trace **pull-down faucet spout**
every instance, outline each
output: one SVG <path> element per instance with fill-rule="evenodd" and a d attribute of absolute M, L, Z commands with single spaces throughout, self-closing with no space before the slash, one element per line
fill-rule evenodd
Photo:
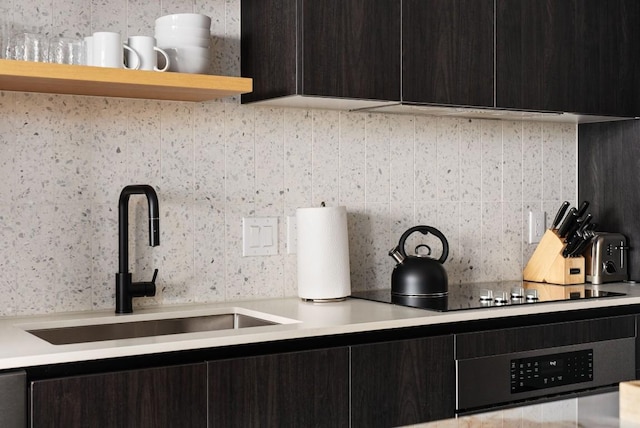
<path fill-rule="evenodd" d="M 155 269 L 151 282 L 141 282 L 133 283 L 131 273 L 129 272 L 128 249 L 128 209 L 130 196 L 136 194 L 144 194 L 148 200 L 149 222 L 149 245 L 153 247 L 159 245 L 160 241 L 159 218 L 159 207 L 157 195 L 153 187 L 146 185 L 129 185 L 124 188 L 120 194 L 118 211 L 119 213 L 119 271 L 116 275 L 116 314 L 133 313 L 132 302 L 133 297 L 154 296 L 156 291 L 155 281 L 159 270 Z"/>

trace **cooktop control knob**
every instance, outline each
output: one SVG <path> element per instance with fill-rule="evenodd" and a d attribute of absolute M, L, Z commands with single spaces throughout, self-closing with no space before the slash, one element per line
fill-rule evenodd
<path fill-rule="evenodd" d="M 505 304 L 508 302 L 509 298 L 509 294 L 506 292 L 497 292 L 494 299 L 496 303 L 497 304 Z"/>
<path fill-rule="evenodd" d="M 513 287 L 511 290 L 511 298 L 514 299 L 522 299 L 524 295 L 524 289 L 521 287 Z"/>
<path fill-rule="evenodd" d="M 494 299 L 493 294 L 493 290 L 489 289 L 484 289 L 480 290 L 480 301 L 493 301 Z"/>
<path fill-rule="evenodd" d="M 527 301 L 536 301 L 539 299 L 538 296 L 538 291 L 534 289 L 530 289 L 525 291 L 525 297 Z"/>

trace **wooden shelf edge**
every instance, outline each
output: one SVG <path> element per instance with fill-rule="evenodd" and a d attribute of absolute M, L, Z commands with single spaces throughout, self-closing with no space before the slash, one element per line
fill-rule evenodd
<path fill-rule="evenodd" d="M 253 79 L 247 78 L 198 74 L 168 73 L 73 65 L 66 65 L 7 60 L 0 60 L 0 90 L 96 96 L 152 99 L 182 101 L 206 101 L 251 92 Z"/>

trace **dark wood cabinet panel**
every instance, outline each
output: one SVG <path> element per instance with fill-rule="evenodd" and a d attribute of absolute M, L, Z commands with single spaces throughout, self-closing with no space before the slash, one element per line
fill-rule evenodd
<path fill-rule="evenodd" d="M 453 350 L 453 335 L 366 345 L 353 346 L 351 359 L 352 387 L 352 410 L 351 421 L 353 427 L 392 426 L 405 425 L 453 417 L 455 409 L 455 370 Z"/>
<path fill-rule="evenodd" d="M 330 349 L 280 354 L 209 362 L 209 426 L 214 427 L 345 427 L 349 425 L 349 351 L 347 347 Z"/>
<path fill-rule="evenodd" d="M 492 107 L 494 102 L 494 0 L 403 0 L 402 39 L 403 101 L 409 102 Z"/>
<path fill-rule="evenodd" d="M 640 167 L 640 121 L 636 120 L 615 122 L 583 124 L 578 127 L 578 200 L 588 200 L 591 204 L 589 209 L 598 225 L 598 230 L 621 233 L 626 236 L 632 250 L 628 252 L 628 268 L 629 278 L 636 280 L 640 279 L 640 235 L 640 224 L 638 217 L 640 210 L 640 200 L 637 196 L 640 181 L 638 174 Z"/>
<path fill-rule="evenodd" d="M 241 59 L 242 75 L 253 77 L 254 93 L 243 95 L 243 103 L 287 95 L 301 95 L 359 99 L 400 100 L 400 1 L 391 0 L 242 0 L 242 52 Z"/>
<path fill-rule="evenodd" d="M 81 427 L 85 426 L 108 427 L 198 427 L 206 426 L 206 363 L 198 364 L 71 377 L 36 381 L 31 383 L 31 425 L 38 428 L 49 427 Z"/>
<path fill-rule="evenodd" d="M 622 0 L 607 2 L 584 0 L 530 0 L 526 1 L 496 0 L 496 103 L 498 107 L 548 111 L 559 111 L 600 115 L 631 116 L 640 114 L 640 59 L 635 53 L 640 37 L 640 3 L 634 0 Z"/>
<path fill-rule="evenodd" d="M 487 356 L 584 343 L 615 339 L 635 337 L 635 316 L 621 316 L 616 317 L 525 327 L 510 328 L 480 332 L 456 334 L 456 359 L 478 358 Z"/>

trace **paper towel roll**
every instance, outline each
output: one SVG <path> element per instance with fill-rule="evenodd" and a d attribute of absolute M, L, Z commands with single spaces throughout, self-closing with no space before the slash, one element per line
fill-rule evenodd
<path fill-rule="evenodd" d="M 297 226 L 297 266 L 298 294 L 300 298 L 311 300 L 326 300 L 339 299 L 349 296 L 351 292 L 347 220 L 347 212 L 344 206 L 337 207 L 301 208 L 296 210 Z"/>

